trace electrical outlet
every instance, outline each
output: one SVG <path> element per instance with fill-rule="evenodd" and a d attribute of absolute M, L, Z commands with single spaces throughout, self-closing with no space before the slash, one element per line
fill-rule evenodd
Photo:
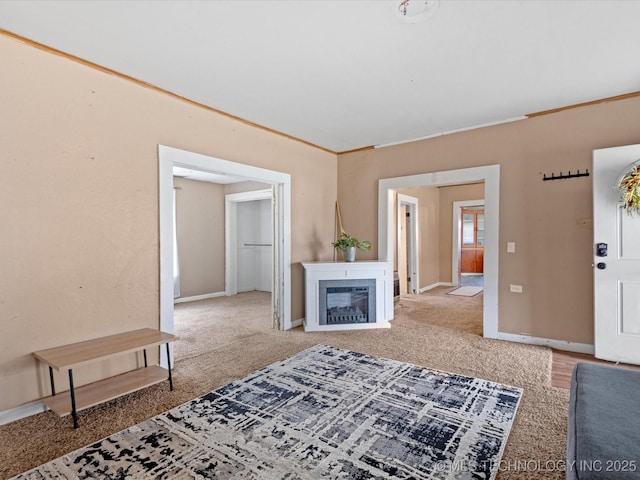
<path fill-rule="evenodd" d="M 514 242 L 507 242 L 507 253 L 515 253 L 516 245 L 516 243 Z"/>
<path fill-rule="evenodd" d="M 521 285 L 517 285 L 511 284 L 510 287 L 510 292 L 518 293 L 522 293 L 523 292 L 523 288 Z"/>

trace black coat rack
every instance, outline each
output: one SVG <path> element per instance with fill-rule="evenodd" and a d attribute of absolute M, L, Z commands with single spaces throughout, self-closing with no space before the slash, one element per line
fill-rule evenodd
<path fill-rule="evenodd" d="M 577 173 L 572 173 L 569 170 L 568 174 L 564 174 L 561 171 L 559 176 L 557 176 L 552 172 L 551 176 L 547 176 L 547 174 L 544 174 L 543 181 L 557 180 L 564 179 L 583 177 L 591 175 L 590 174 L 587 168 L 585 172 L 580 172 L 580 170 L 577 170 Z"/>

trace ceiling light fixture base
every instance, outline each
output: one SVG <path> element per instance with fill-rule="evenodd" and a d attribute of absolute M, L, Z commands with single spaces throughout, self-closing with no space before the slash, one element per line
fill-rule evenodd
<path fill-rule="evenodd" d="M 422 23 L 434 15 L 438 8 L 440 0 L 397 0 L 393 2 L 393 10 L 397 20 L 402 23 Z"/>

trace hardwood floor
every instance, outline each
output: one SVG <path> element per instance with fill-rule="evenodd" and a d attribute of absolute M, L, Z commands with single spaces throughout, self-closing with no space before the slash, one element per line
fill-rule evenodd
<path fill-rule="evenodd" d="M 574 367 L 577 362 L 587 362 L 620 367 L 631 369 L 640 370 L 640 366 L 636 365 L 622 364 L 597 359 L 592 355 L 557 350 L 553 350 L 552 363 L 552 369 L 551 382 L 552 386 L 563 388 L 570 388 L 571 375 Z"/>

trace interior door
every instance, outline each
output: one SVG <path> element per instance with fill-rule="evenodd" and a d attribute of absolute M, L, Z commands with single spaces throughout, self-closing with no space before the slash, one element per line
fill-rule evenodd
<path fill-rule="evenodd" d="M 402 294 L 415 294 L 419 293 L 419 252 L 418 199 L 404 194 L 398 193 L 397 198 L 397 262 L 400 292 Z"/>
<path fill-rule="evenodd" d="M 640 364 L 640 215 L 630 216 L 623 206 L 620 192 L 616 186 L 622 174 L 627 171 L 629 166 L 640 159 L 640 145 L 627 146 L 595 150 L 593 157 L 594 256 L 594 280 L 595 354 L 597 358 L 619 362 Z"/>
<path fill-rule="evenodd" d="M 461 243 L 460 266 L 461 273 L 483 273 L 484 239 L 484 210 L 472 209 L 463 209 L 461 213 L 462 215 L 462 228 L 461 233 L 462 239 Z"/>
<path fill-rule="evenodd" d="M 406 294 L 410 291 L 409 289 L 410 279 L 409 275 L 408 256 L 407 233 L 407 205 L 400 205 L 398 219 L 399 234 L 398 251 L 398 270 L 400 294 Z"/>

